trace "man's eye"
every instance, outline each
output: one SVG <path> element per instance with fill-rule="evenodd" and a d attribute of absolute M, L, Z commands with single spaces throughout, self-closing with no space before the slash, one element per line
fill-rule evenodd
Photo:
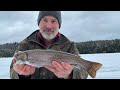
<path fill-rule="evenodd" d="M 55 23 L 57 21 L 52 21 L 52 23 Z"/>
<path fill-rule="evenodd" d="M 43 21 L 47 22 L 48 21 L 44 19 Z"/>

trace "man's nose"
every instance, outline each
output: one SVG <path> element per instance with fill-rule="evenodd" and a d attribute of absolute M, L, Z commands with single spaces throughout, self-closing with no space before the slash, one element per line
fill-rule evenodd
<path fill-rule="evenodd" d="M 48 22 L 50 23 L 47 23 L 46 27 L 47 29 L 51 29 L 52 27 L 52 23 Z"/>

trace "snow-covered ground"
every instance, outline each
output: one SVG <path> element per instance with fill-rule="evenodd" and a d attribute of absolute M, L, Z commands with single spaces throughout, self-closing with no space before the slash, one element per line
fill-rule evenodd
<path fill-rule="evenodd" d="M 103 64 L 103 65 L 100 70 L 97 71 L 97 74 L 95 79 L 120 79 L 120 53 L 106 53 L 104 54 L 87 54 L 81 55 L 81 57 L 86 59 L 89 60 L 99 62 Z M 88 78 L 89 79 L 91 79 L 90 75 Z"/>
<path fill-rule="evenodd" d="M 81 54 L 81 57 L 88 60 L 99 62 L 103 64 L 103 65 L 100 70 L 97 71 L 97 74 L 95 79 L 120 79 L 120 53 L 106 53 L 104 54 Z M 9 74 L 10 62 L 11 64 L 12 57 L 8 58 L 0 58 L 0 79 L 10 79 Z M 92 79 L 89 75 L 88 78 L 88 79 Z"/>
<path fill-rule="evenodd" d="M 9 74 L 10 66 L 12 58 L 12 57 L 8 58 L 0 58 L 0 79 L 10 79 Z"/>

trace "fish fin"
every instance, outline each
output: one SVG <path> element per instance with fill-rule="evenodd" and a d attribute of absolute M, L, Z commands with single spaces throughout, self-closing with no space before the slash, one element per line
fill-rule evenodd
<path fill-rule="evenodd" d="M 102 64 L 100 63 L 93 62 L 89 70 L 88 71 L 89 75 L 93 78 L 97 77 L 96 76 L 96 72 L 102 67 Z"/>
<path fill-rule="evenodd" d="M 69 64 L 71 65 L 75 68 L 80 68 L 78 66 L 80 65 L 77 64 Z"/>

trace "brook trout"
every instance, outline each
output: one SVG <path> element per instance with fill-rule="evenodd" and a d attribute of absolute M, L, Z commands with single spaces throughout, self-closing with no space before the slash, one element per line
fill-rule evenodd
<path fill-rule="evenodd" d="M 39 68 L 40 67 L 44 67 L 44 65 L 51 65 L 51 63 L 54 59 L 55 62 L 55 60 L 60 63 L 62 62 L 66 62 L 74 66 L 81 65 L 85 66 L 84 67 L 87 71 L 89 75 L 93 78 L 97 77 L 96 76 L 97 69 L 98 70 L 100 69 L 102 65 L 101 63 L 89 61 L 81 58 L 79 57 L 81 56 L 73 54 L 61 51 L 51 50 L 47 50 L 35 49 L 33 50 L 19 51 L 14 54 L 14 56 L 16 59 L 16 64 L 26 64 L 34 66 Z"/>

